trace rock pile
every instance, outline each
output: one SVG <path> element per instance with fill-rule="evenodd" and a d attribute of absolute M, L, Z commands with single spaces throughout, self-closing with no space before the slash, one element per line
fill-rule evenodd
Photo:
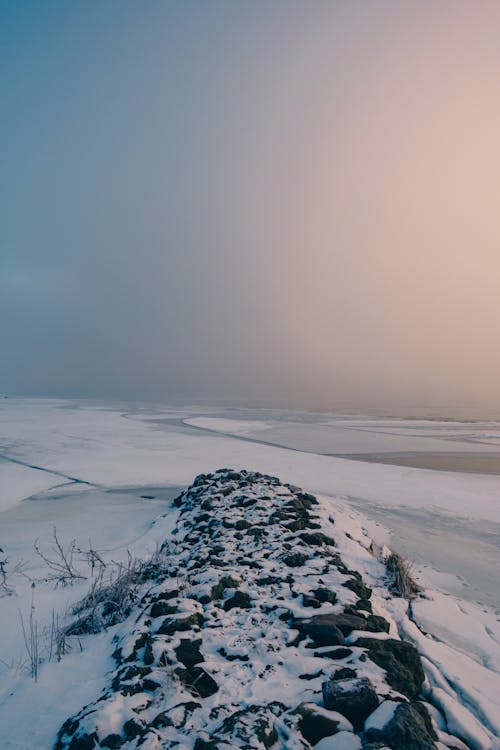
<path fill-rule="evenodd" d="M 346 567 L 336 548 L 334 518 L 325 524 L 315 512 L 318 502 L 314 496 L 269 476 L 254 472 L 222 470 L 198 477 L 175 501 L 180 513 L 175 531 L 162 548 L 167 574 L 145 582 L 143 597 L 125 621 L 116 627 L 114 658 L 116 666 L 102 695 L 62 725 L 53 750 L 92 750 L 98 748 L 205 750 L 256 749 L 376 750 L 385 746 L 394 750 L 435 750 L 437 737 L 424 704 L 419 700 L 424 677 L 419 655 L 411 644 L 400 640 L 393 624 L 378 613 L 371 591 L 358 572 Z"/>

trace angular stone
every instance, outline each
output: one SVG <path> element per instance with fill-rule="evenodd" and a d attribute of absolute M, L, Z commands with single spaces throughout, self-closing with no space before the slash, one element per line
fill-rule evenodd
<path fill-rule="evenodd" d="M 306 554 L 299 552 L 294 552 L 296 553 L 291 553 L 287 555 L 283 558 L 284 563 L 290 567 L 299 567 L 305 564 L 309 558 Z"/>
<path fill-rule="evenodd" d="M 204 658 L 199 650 L 199 646 L 203 643 L 201 639 L 191 641 L 188 639 L 181 639 L 179 646 L 175 648 L 175 653 L 178 660 L 187 668 L 194 666 L 199 663 L 203 662 Z"/>
<path fill-rule="evenodd" d="M 195 666 L 189 669 L 177 669 L 176 673 L 181 681 L 194 697 L 198 697 L 203 699 L 212 695 L 218 691 L 218 685 L 212 677 L 200 667 Z"/>
<path fill-rule="evenodd" d="M 320 608 L 321 605 L 318 599 L 308 594 L 303 593 L 302 596 L 302 603 L 305 608 L 309 607 L 317 609 Z"/>
<path fill-rule="evenodd" d="M 347 679 L 335 681 L 330 681 L 322 683 L 323 699 L 325 708 L 342 713 L 352 724 L 356 733 L 362 730 L 366 719 L 378 706 L 379 701 L 375 690 L 370 680 L 365 678 Z"/>
<path fill-rule="evenodd" d="M 305 532 L 300 534 L 299 538 L 307 544 L 311 546 L 320 546 L 324 545 L 331 546 L 335 546 L 335 541 L 330 537 L 321 532 L 317 532 L 309 533 Z"/>
<path fill-rule="evenodd" d="M 366 728 L 365 735 L 368 741 L 382 742 L 394 750 L 437 750 L 434 742 L 437 738 L 426 710 L 421 704 L 412 704 L 404 702 L 400 704 L 387 724 L 380 729 L 376 728 Z M 425 711 L 426 717 L 422 712 Z"/>
<path fill-rule="evenodd" d="M 340 660 L 346 658 L 352 654 L 352 649 L 345 647 L 340 647 L 329 651 L 321 652 L 314 652 L 314 657 L 319 658 L 327 658 L 335 660 Z"/>
<path fill-rule="evenodd" d="M 236 591 L 236 593 L 229 599 L 225 600 L 223 607 L 226 612 L 234 608 L 249 609 L 251 608 L 251 599 L 249 594 L 240 591 Z"/>
<path fill-rule="evenodd" d="M 198 613 L 191 613 L 185 617 L 173 618 L 167 617 L 157 631 L 158 634 L 171 635 L 179 631 L 185 631 L 190 629 L 195 626 L 200 626 L 203 624 L 204 620 L 203 616 Z"/>
<path fill-rule="evenodd" d="M 302 634 L 310 636 L 314 641 L 317 646 L 341 645 L 345 645 L 345 639 L 343 633 L 331 619 L 329 615 L 319 615 L 306 620 L 295 620 L 293 624 Z"/>
<path fill-rule="evenodd" d="M 372 590 L 364 583 L 359 573 L 352 570 L 348 572 L 354 577 L 350 579 L 343 584 L 343 586 L 351 590 L 358 595 L 358 597 L 365 600 L 369 600 L 372 594 Z"/>
<path fill-rule="evenodd" d="M 361 638 L 356 641 L 356 646 L 368 648 L 367 656 L 375 663 L 386 671 L 386 680 L 391 687 L 410 698 L 416 698 L 420 693 L 425 677 L 420 657 L 416 648 L 409 642 L 392 639 L 379 639 Z"/>
<path fill-rule="evenodd" d="M 301 717 L 297 724 L 300 731 L 305 740 L 314 746 L 323 738 L 336 734 L 338 730 L 339 722 L 320 713 L 314 704 L 306 703 L 301 703 L 293 713 L 298 713 Z"/>
<path fill-rule="evenodd" d="M 346 643 L 343 633 L 331 619 L 329 615 L 318 615 L 305 620 L 294 620 L 293 626 L 302 633 L 311 637 L 317 646 L 342 646 Z"/>
<path fill-rule="evenodd" d="M 335 592 L 323 587 L 319 587 L 321 588 L 314 589 L 311 593 L 319 602 L 323 603 L 327 602 L 335 604 L 337 600 L 337 595 Z"/>

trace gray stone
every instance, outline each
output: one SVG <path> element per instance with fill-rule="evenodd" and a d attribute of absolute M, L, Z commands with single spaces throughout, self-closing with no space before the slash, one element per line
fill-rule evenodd
<path fill-rule="evenodd" d="M 436 750 L 435 739 L 437 739 L 425 708 L 420 704 L 405 703 L 400 704 L 396 709 L 393 716 L 387 724 L 381 729 L 370 728 L 365 732 L 366 740 L 385 743 L 393 750 Z M 426 715 L 423 715 L 422 708 Z"/>
<path fill-rule="evenodd" d="M 324 706 L 328 709 L 339 712 L 351 722 L 355 731 L 358 732 L 362 730 L 366 719 L 378 706 L 379 702 L 376 692 L 370 680 L 366 678 L 348 679 L 324 682 L 322 686 Z"/>
<path fill-rule="evenodd" d="M 425 677 L 420 657 L 416 648 L 409 642 L 392 639 L 373 639 L 364 637 L 357 640 L 355 645 L 368 648 L 368 658 L 386 671 L 386 679 L 389 685 L 399 692 L 411 699 L 417 697 L 420 693 Z"/>
<path fill-rule="evenodd" d="M 329 615 L 320 615 L 304 620 L 295 620 L 293 624 L 303 635 L 311 636 L 317 646 L 344 645 L 345 641 L 344 635 L 337 625 L 331 620 Z"/>

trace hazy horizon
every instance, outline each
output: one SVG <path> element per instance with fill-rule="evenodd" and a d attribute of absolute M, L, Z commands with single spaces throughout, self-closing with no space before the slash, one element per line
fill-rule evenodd
<path fill-rule="evenodd" d="M 193 2 L 0 2 L 0 78 L 3 93 L 0 249 L 1 393 L 143 401 L 196 400 L 271 404 L 331 409 L 340 407 L 400 409 L 405 405 L 500 410 L 500 354 L 495 337 L 500 321 L 500 217 L 497 202 L 500 150 L 499 44 L 500 4 L 493 2 L 342 2 L 201 3 Z"/>

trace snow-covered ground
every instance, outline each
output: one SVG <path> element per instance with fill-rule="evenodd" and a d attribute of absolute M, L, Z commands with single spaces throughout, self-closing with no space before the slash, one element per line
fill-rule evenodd
<path fill-rule="evenodd" d="M 413 620 L 393 611 L 425 657 L 434 696 L 460 727 L 465 722 L 451 696 L 458 690 L 474 748 L 499 748 L 492 738 L 500 732 L 500 585 L 497 574 L 500 569 L 500 477 L 435 471 L 350 460 L 323 454 L 358 454 L 388 451 L 409 452 L 500 452 L 500 424 L 368 418 L 262 410 L 227 410 L 202 406 L 179 407 L 93 404 L 85 402 L 9 398 L 0 401 L 0 545 L 7 560 L 7 583 L 12 595 L 0 598 L 0 723 L 6 748 L 25 748 L 28 736 L 32 747 L 46 747 L 62 720 L 85 702 L 110 666 L 99 655 L 101 636 L 96 637 L 91 659 L 74 652 L 64 658 L 67 669 L 56 663 L 43 664 L 38 685 L 29 678 L 19 612 L 27 623 L 32 602 L 41 628 L 50 626 L 52 610 L 61 613 L 89 587 L 85 580 L 65 588 L 42 582 L 44 567 L 32 544 L 37 537 L 40 548 L 49 553 L 54 525 L 64 545 L 75 539 L 79 549 L 97 548 L 106 560 L 125 560 L 128 550 L 144 556 L 167 534 L 176 513 L 154 522 L 167 507 L 176 487 L 188 485 L 196 474 L 227 466 L 267 472 L 322 496 L 325 509 L 331 502 L 351 535 L 365 543 L 364 529 L 380 543 L 385 541 L 418 563 L 419 576 L 427 589 L 427 598 L 414 605 Z M 39 711 L 49 712 L 49 722 L 40 724 Z"/>

